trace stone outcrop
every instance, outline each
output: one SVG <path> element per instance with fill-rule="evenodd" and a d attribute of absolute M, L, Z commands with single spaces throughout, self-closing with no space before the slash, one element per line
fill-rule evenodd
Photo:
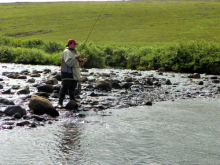
<path fill-rule="evenodd" d="M 52 116 L 53 117 L 59 116 L 59 112 L 55 109 L 49 100 L 40 96 L 34 95 L 32 95 L 30 101 L 28 105 L 31 110 L 33 110 L 33 113 L 37 115 L 42 115 L 46 113 L 47 114 Z"/>

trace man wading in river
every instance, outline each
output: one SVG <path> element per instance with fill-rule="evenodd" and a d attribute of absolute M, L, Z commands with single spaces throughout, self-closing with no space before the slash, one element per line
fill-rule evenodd
<path fill-rule="evenodd" d="M 80 59 L 81 56 L 77 54 L 75 48 L 78 43 L 73 39 L 69 39 L 65 49 L 62 54 L 61 73 L 62 81 L 62 85 L 59 94 L 59 99 L 58 106 L 56 107 L 61 108 L 63 105 L 63 101 L 65 97 L 66 96 L 64 95 L 69 93 L 70 100 L 75 100 L 76 102 L 75 95 L 75 89 L 77 85 L 78 81 L 80 81 L 80 74 L 81 76 L 80 69 L 80 62 L 87 62 L 87 59 Z"/>

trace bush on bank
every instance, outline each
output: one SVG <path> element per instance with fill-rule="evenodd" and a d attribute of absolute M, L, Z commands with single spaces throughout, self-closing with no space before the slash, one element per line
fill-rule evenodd
<path fill-rule="evenodd" d="M 82 55 L 83 58 L 88 58 L 88 61 L 84 67 L 115 67 L 133 69 L 146 69 L 144 70 L 159 69 L 164 71 L 185 72 L 191 73 L 196 72 L 214 74 L 220 74 L 220 46 L 215 43 L 202 41 L 200 42 L 188 41 L 190 42 L 177 42 L 164 46 L 143 46 L 99 45 L 91 42 L 86 44 L 81 42 L 77 47 L 77 52 Z M 61 65 L 61 54 L 67 43 L 61 43 L 48 41 L 44 41 L 39 39 L 25 40 L 19 40 L 12 38 L 2 36 L 4 37 L 0 37 L 0 62 L 8 62 L 36 64 L 46 64 Z"/>

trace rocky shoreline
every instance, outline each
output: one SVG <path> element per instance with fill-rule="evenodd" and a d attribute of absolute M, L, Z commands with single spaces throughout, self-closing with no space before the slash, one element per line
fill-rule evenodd
<path fill-rule="evenodd" d="M 81 82 L 77 90 L 77 96 L 78 102 L 70 101 L 67 94 L 64 103 L 64 107 L 60 109 L 56 108 L 59 95 L 58 95 L 61 84 L 60 68 L 56 66 L 40 66 L 16 64 L 10 64 L 0 63 L 0 129 L 13 129 L 15 126 L 19 127 L 24 126 L 30 128 L 41 126 L 62 120 L 62 118 L 70 116 L 77 118 L 83 118 L 86 116 L 82 112 L 86 111 L 103 112 L 107 109 L 116 109 L 133 107 L 138 106 L 151 106 L 157 102 L 162 101 L 174 101 L 177 99 L 192 99 L 196 98 L 209 99 L 218 98 L 220 92 L 219 81 L 219 77 L 215 75 L 208 75 L 195 73 L 193 74 L 166 73 L 155 71 L 139 71 L 129 70 L 107 69 L 81 69 Z"/>

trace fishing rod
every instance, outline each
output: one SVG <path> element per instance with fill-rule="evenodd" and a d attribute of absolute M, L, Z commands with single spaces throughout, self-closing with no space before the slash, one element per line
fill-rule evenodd
<path fill-rule="evenodd" d="M 106 1 L 105 6 L 104 6 L 102 11 L 101 12 L 94 25 L 87 38 L 84 45 L 83 44 L 82 52 L 84 49 L 84 52 L 82 53 L 80 53 L 82 57 L 83 53 L 85 53 L 85 51 L 86 45 L 89 39 L 97 24 L 103 14 L 104 11 L 108 3 L 108 1 Z"/>

